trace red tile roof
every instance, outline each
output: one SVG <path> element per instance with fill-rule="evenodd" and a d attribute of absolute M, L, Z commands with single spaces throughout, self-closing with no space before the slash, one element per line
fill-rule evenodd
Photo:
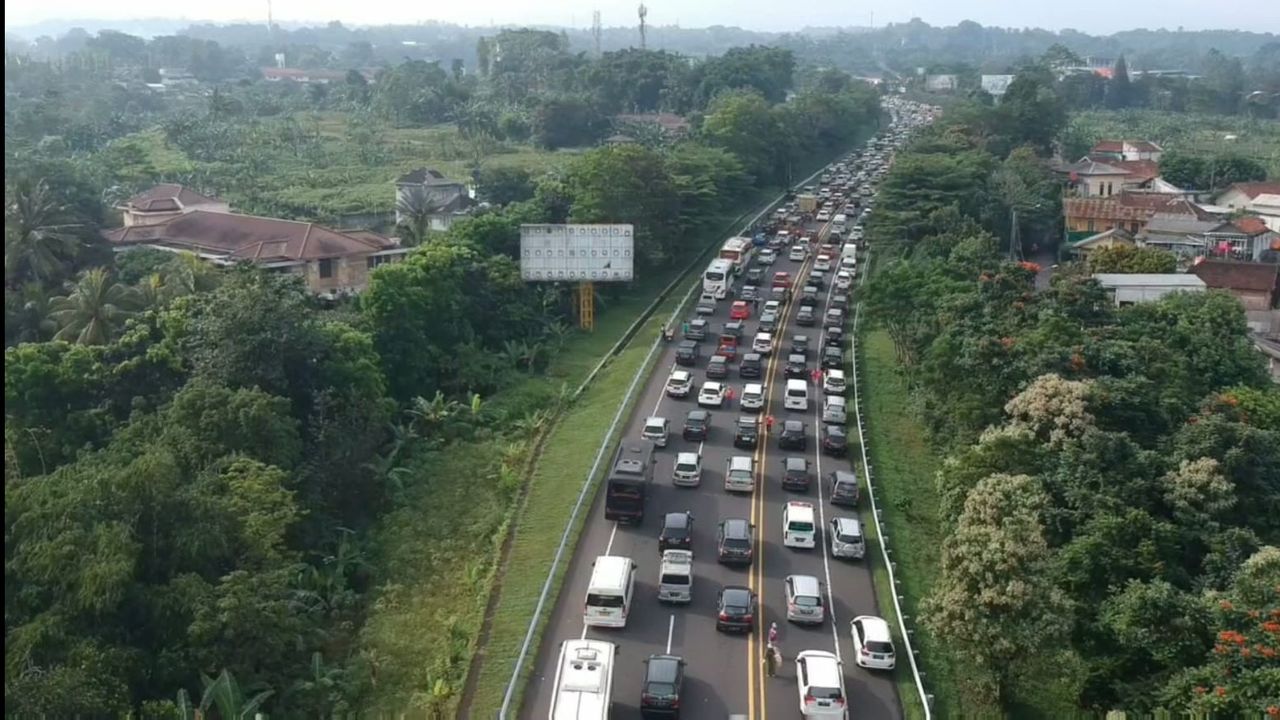
<path fill-rule="evenodd" d="M 1209 288 L 1275 293 L 1280 284 L 1280 265 L 1267 263 L 1242 262 L 1210 259 L 1202 259 L 1191 267 L 1190 272 L 1201 278 Z"/>
<path fill-rule="evenodd" d="M 263 262 L 298 261 L 368 254 L 396 246 L 393 240 L 370 232 L 346 233 L 312 223 L 238 214 L 196 210 L 153 225 L 140 225 L 116 229 L 103 233 L 113 245 L 151 244 L 225 257 Z"/>
<path fill-rule="evenodd" d="M 1269 232 L 1269 228 L 1265 224 L 1263 220 L 1257 217 L 1243 217 L 1234 221 L 1234 225 L 1243 231 L 1249 236 L 1253 236 Z"/>
<path fill-rule="evenodd" d="M 1263 194 L 1280 194 L 1280 182 L 1245 182 L 1233 184 L 1227 191 L 1234 190 L 1239 191 L 1247 196 L 1252 200 Z"/>
<path fill-rule="evenodd" d="M 1123 142 L 1116 140 L 1103 140 L 1096 143 L 1092 148 L 1092 152 L 1103 153 L 1121 153 L 1123 150 Z"/>
<path fill-rule="evenodd" d="M 1114 167 L 1127 171 L 1131 178 L 1144 182 L 1149 181 L 1160 175 L 1159 165 L 1155 161 L 1147 160 L 1138 160 L 1134 161 L 1122 160 L 1111 160 L 1107 162 Z"/>
<path fill-rule="evenodd" d="M 1174 194 L 1126 192 L 1110 197 L 1068 198 L 1064 199 L 1064 216 L 1071 218 L 1129 221 L 1134 220 L 1147 220 L 1157 212 L 1170 214 L 1191 215 L 1199 215 L 1194 205 L 1180 195 Z"/>
<path fill-rule="evenodd" d="M 132 197 L 126 201 L 123 207 L 132 210 L 146 212 L 181 210 L 207 204 L 218 204 L 222 201 L 198 193 L 179 184 L 166 183 L 157 185 Z"/>

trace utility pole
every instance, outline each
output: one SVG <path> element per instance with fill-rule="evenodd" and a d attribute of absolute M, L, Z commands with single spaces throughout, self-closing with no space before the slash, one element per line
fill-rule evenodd
<path fill-rule="evenodd" d="M 1021 259 L 1022 251 L 1021 247 L 1018 216 L 1018 212 L 1016 208 L 1011 208 L 1011 226 L 1010 235 L 1009 262 L 1017 262 Z"/>
<path fill-rule="evenodd" d="M 602 54 L 601 51 L 601 39 L 602 33 L 601 14 L 599 10 L 593 11 L 592 33 L 594 40 L 595 58 L 600 58 Z"/>
<path fill-rule="evenodd" d="M 646 49 L 646 26 L 647 8 L 642 2 L 639 6 L 638 10 L 639 22 L 640 44 L 642 50 Z"/>

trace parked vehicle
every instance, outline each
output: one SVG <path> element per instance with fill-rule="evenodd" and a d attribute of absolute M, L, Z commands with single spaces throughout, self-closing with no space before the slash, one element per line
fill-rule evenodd
<path fill-rule="evenodd" d="M 735 448 L 746 449 L 756 449 L 759 439 L 759 430 L 757 417 L 752 416 L 740 416 L 737 421 L 736 430 L 733 444 Z"/>
<path fill-rule="evenodd" d="M 687 398 L 692 389 L 692 376 L 688 371 L 680 370 L 674 370 L 669 377 L 665 389 L 666 394 L 670 397 L 677 398 Z"/>
<path fill-rule="evenodd" d="M 786 602 L 786 619 L 791 622 L 802 624 L 822 624 L 825 620 L 825 604 L 823 599 L 821 582 L 813 575 L 788 575 L 783 582 Z"/>
<path fill-rule="evenodd" d="M 859 498 L 859 485 L 855 471 L 835 470 L 828 474 L 831 501 L 833 505 L 856 506 Z"/>
<path fill-rule="evenodd" d="M 855 661 L 859 666 L 870 669 L 893 670 L 895 665 L 895 651 L 889 626 L 883 618 L 863 615 L 855 617 L 851 622 L 850 628 L 855 654 Z"/>
<path fill-rule="evenodd" d="M 688 412 L 682 430 L 682 438 L 686 441 L 703 441 L 707 439 L 711 422 L 711 416 L 708 411 L 701 409 L 696 409 Z"/>
<path fill-rule="evenodd" d="M 824 453 L 831 456 L 842 457 L 847 454 L 848 448 L 847 430 L 844 425 L 824 424 L 822 430 L 821 448 Z"/>
<path fill-rule="evenodd" d="M 816 534 L 817 528 L 814 510 L 812 503 L 796 501 L 790 501 L 784 506 L 783 519 L 783 543 L 785 547 L 806 548 L 813 548 L 816 544 Z"/>
<path fill-rule="evenodd" d="M 725 386 L 718 382 L 712 381 L 706 381 L 703 385 L 698 395 L 697 402 L 699 406 L 708 407 L 722 407 L 725 394 Z"/>
<path fill-rule="evenodd" d="M 763 358 L 759 352 L 748 352 L 743 355 L 739 367 L 739 376 L 743 378 L 760 378 L 763 374 Z"/>
<path fill-rule="evenodd" d="M 693 515 L 687 511 L 666 513 L 659 537 L 659 551 L 664 552 L 670 549 L 690 549 L 692 545 L 693 529 Z"/>
<path fill-rule="evenodd" d="M 726 379 L 729 375 L 729 369 L 728 360 L 725 356 L 716 354 L 709 358 L 706 373 L 707 378 L 712 379 Z"/>
<path fill-rule="evenodd" d="M 740 401 L 740 406 L 743 411 L 758 411 L 763 409 L 766 400 L 764 384 L 759 383 L 748 383 L 744 386 Z"/>
<path fill-rule="evenodd" d="M 755 486 L 755 471 L 754 458 L 747 456 L 731 456 L 726 464 L 725 477 L 725 491 L 753 493 Z"/>
<path fill-rule="evenodd" d="M 683 340 L 677 347 L 675 358 L 677 364 L 685 366 L 695 366 L 700 355 L 698 343 L 692 340 Z"/>
<path fill-rule="evenodd" d="M 841 662 L 833 653 L 813 650 L 807 650 L 798 654 L 796 660 L 796 673 L 801 714 L 806 718 L 827 718 L 837 720 L 844 717 L 846 706 L 846 700 Z"/>
<path fill-rule="evenodd" d="M 638 523 L 643 520 L 645 503 L 654 473 L 653 446 L 624 445 L 619 448 L 606 483 L 605 518 L 609 520 Z"/>
<path fill-rule="evenodd" d="M 803 457 L 791 456 L 782 459 L 783 471 L 781 484 L 784 489 L 802 492 L 807 492 L 812 480 L 809 460 Z"/>
<path fill-rule="evenodd" d="M 797 420 L 788 420 L 783 423 L 783 428 L 779 438 L 779 448 L 783 450 L 805 450 L 807 445 L 807 438 L 805 424 Z"/>

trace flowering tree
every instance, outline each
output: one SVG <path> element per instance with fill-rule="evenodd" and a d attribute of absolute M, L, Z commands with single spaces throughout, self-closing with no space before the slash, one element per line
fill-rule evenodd
<path fill-rule="evenodd" d="M 1088 402 L 1092 385 L 1092 381 L 1069 381 L 1054 373 L 1050 373 L 1037 378 L 1024 390 L 1008 402 L 1005 407 L 1013 427 L 1024 427 L 1047 441 L 1052 448 L 1060 448 L 1070 439 L 1077 438 L 1094 425 L 1094 416 L 1088 411 Z"/>

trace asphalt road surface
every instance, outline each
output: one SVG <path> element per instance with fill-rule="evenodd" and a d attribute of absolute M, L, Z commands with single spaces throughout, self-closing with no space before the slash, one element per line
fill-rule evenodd
<path fill-rule="evenodd" d="M 638 442 L 645 418 L 656 415 L 668 418 L 672 432 L 668 446 L 657 451 L 655 479 L 640 526 L 619 525 L 604 518 L 604 491 L 598 492 L 540 646 L 520 717 L 545 718 L 549 712 L 560 642 L 583 637 L 612 641 L 620 647 L 615 661 L 612 717 L 619 720 L 640 718 L 639 701 L 647 656 L 669 652 L 683 657 L 687 663 L 680 713 L 687 720 L 726 720 L 731 713 L 747 714 L 752 720 L 800 716 L 794 657 L 804 649 L 837 652 L 843 659 L 849 717 L 880 719 L 903 716 L 891 675 L 862 669 L 854 662 L 848 622 L 856 615 L 878 613 L 868 561 L 833 560 L 825 548 L 825 525 L 834 515 L 855 516 L 854 510 L 830 505 L 825 475 L 835 469 L 850 469 L 850 459 L 826 457 L 819 452 L 821 387 L 811 381 L 809 412 L 783 410 L 784 363 L 790 336 L 801 333 L 810 337 L 810 370 L 818 366 L 822 342 L 821 313 L 817 327 L 796 327 L 793 320 L 797 304 L 785 305 L 773 354 L 766 359 L 767 407 L 759 416 L 774 415 L 776 425 L 754 452 L 758 474 L 755 494 L 730 494 L 722 488 L 728 457 L 752 453 L 732 446 L 739 402 L 715 411 L 708 440 L 701 444 L 684 441 L 679 435 L 686 412 L 692 409 L 720 328 L 727 321 L 731 300 L 720 300 L 697 367 L 691 368 L 695 389 L 687 399 L 666 398 L 663 387 L 674 364 L 675 341 L 666 346 L 623 433 L 624 442 Z M 583 605 L 594 559 L 605 554 L 627 556 L 639 565 L 633 606 L 625 628 L 584 628 Z M 688 510 L 694 517 L 695 575 L 690 605 L 664 605 L 657 601 L 658 537 L 664 513 Z M 817 576 L 828 593 L 826 622 L 819 626 L 796 626 L 785 621 L 784 578 L 791 573 Z M 761 611 L 754 633 L 736 636 L 715 630 L 717 592 L 724 585 L 748 585 L 759 593 Z M 755 563 L 749 567 L 725 566 L 716 561 L 716 528 L 725 518 L 750 518 L 756 527 Z M 782 546 L 782 512 L 788 499 L 813 502 L 820 528 L 815 550 L 797 550 Z M 805 495 L 783 490 L 780 485 L 784 456 L 807 455 L 816 480 Z M 678 452 L 702 450 L 703 474 L 699 488 L 675 487 L 671 481 L 674 460 Z M 777 436 L 785 419 L 802 419 L 807 423 L 808 449 L 804 453 L 778 450 Z M 783 662 L 777 678 L 764 677 L 763 646 L 770 623 L 777 622 Z M 772 268 L 765 268 L 765 285 L 775 270 L 790 271 L 798 292 L 811 266 L 813 253 L 803 263 L 787 261 L 785 247 Z M 738 398 L 747 381 L 738 377 L 736 362 L 728 380 Z M 745 324 L 744 344 L 749 346 L 758 326 L 755 313 Z M 819 310 L 824 313 L 835 275 L 831 272 Z M 867 555 L 875 550 L 868 540 Z"/>

